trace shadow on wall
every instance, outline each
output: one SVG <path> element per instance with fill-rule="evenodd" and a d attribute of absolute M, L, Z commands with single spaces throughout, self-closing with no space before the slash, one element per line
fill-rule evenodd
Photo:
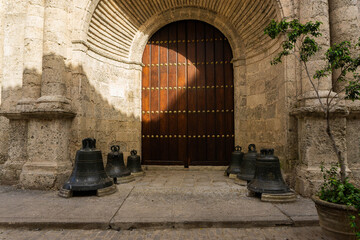
<path fill-rule="evenodd" d="M 141 141 L 140 137 L 141 131 L 141 127 L 140 118 L 128 113 L 121 111 L 105 98 L 89 79 L 82 65 L 74 66 L 64 63 L 63 57 L 51 55 L 49 56 L 43 56 L 43 59 L 52 59 L 50 63 L 46 63 L 46 76 L 50 76 L 52 79 L 45 79 L 48 91 L 50 86 L 59 86 L 59 84 L 52 83 L 51 80 L 61 77 L 65 79 L 66 91 L 66 96 L 71 102 L 71 109 L 76 115 L 71 121 L 69 138 L 68 139 L 68 149 L 61 150 L 64 144 L 57 137 L 59 134 L 53 129 L 49 129 L 49 123 L 53 120 L 46 117 L 37 117 L 32 119 L 37 124 L 32 124 L 32 127 L 37 126 L 39 133 L 31 134 L 28 130 L 28 119 L 32 117 L 23 113 L 21 121 L 26 127 L 21 130 L 17 126 L 20 120 L 4 120 L 0 122 L 0 132 L 6 132 L 9 137 L 7 144 L 0 141 L 0 153 L 9 154 L 7 159 L 0 158 L 2 178 L 7 178 L 2 183 L 16 183 L 19 179 L 22 168 L 28 159 L 27 152 L 29 148 L 37 148 L 37 154 L 42 157 L 41 152 L 44 152 L 44 159 L 39 159 L 39 163 L 48 161 L 49 153 L 49 148 L 56 152 L 51 156 L 64 155 L 58 159 L 51 161 L 67 161 L 59 163 L 65 165 L 71 165 L 70 162 L 74 163 L 76 151 L 81 148 L 81 140 L 88 137 L 97 139 L 97 148 L 102 151 L 104 163 L 106 163 L 106 155 L 110 150 L 110 146 L 115 144 L 120 145 L 121 149 L 126 155 L 133 149 L 140 151 Z M 3 89 L 3 96 L 7 96 L 2 103 L 1 110 L 4 112 L 17 112 L 17 104 L 25 90 L 25 86 L 16 90 L 12 89 Z M 25 69 L 23 73 L 31 74 L 31 76 L 26 76 L 26 79 L 35 80 L 40 80 L 44 76 L 33 70 Z M 60 172 L 55 180 L 53 187 L 60 187 L 71 172 L 66 172 L 63 177 Z M 37 110 L 38 105 L 34 104 L 33 110 Z M 33 145 L 27 144 L 30 138 Z M 41 85 L 37 82 L 31 85 Z M 64 120 L 64 126 L 67 124 Z M 62 70 L 59 66 L 63 66 Z M 21 148 L 21 152 L 17 151 Z"/>

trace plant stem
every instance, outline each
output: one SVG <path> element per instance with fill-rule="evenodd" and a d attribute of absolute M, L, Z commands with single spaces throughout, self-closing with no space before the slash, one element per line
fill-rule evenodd
<path fill-rule="evenodd" d="M 330 114 L 329 109 L 327 109 L 326 116 L 326 123 L 327 123 L 326 127 L 326 131 L 330 139 L 334 150 L 337 156 L 339 164 L 340 164 L 340 172 L 341 182 L 344 183 L 345 183 L 346 175 L 346 171 L 345 164 L 344 160 L 342 156 L 342 152 L 339 150 L 337 146 L 333 135 L 330 126 Z"/>

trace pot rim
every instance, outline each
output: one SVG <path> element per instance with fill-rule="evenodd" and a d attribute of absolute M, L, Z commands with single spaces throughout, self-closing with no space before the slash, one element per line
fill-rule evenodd
<path fill-rule="evenodd" d="M 326 201 L 323 200 L 318 197 L 319 196 L 313 195 L 311 198 L 315 203 L 316 204 L 332 208 L 335 208 L 341 210 L 351 211 L 358 212 L 358 208 L 357 210 L 354 206 L 350 206 L 342 204 L 333 203 Z"/>

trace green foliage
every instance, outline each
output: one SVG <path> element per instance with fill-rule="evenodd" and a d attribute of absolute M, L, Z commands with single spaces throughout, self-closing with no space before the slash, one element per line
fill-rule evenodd
<path fill-rule="evenodd" d="M 360 189 L 355 187 L 351 182 L 350 184 L 347 177 L 344 183 L 341 180 L 340 175 L 338 172 L 338 165 L 332 165 L 330 169 L 325 169 L 323 165 L 321 167 L 321 173 L 322 171 L 324 181 L 318 194 L 319 198 L 325 201 L 338 204 L 343 204 L 348 206 L 352 206 L 359 210 L 360 208 Z M 356 231 L 357 239 L 360 239 L 360 231 L 359 226 L 356 225 L 356 219 L 360 217 L 360 213 L 359 216 L 350 215 L 350 224 L 352 228 Z"/>
<path fill-rule="evenodd" d="M 350 184 L 347 178 L 344 184 L 341 182 L 339 173 L 338 172 L 338 165 L 332 165 L 330 169 L 326 169 L 321 165 L 321 171 L 323 174 L 324 183 L 322 185 L 319 194 L 319 198 L 326 201 L 339 204 L 343 204 L 356 207 L 358 209 L 360 209 L 360 189 L 356 188 L 351 182 Z"/>
<path fill-rule="evenodd" d="M 314 22 L 316 23 L 309 22 L 305 24 L 302 24 L 296 19 L 289 22 L 283 20 L 278 23 L 274 20 L 265 28 L 264 32 L 268 35 L 273 39 L 277 37 L 282 34 L 284 34 L 287 36 L 287 40 L 282 43 L 283 50 L 275 57 L 271 64 L 276 64 L 280 63 L 283 57 L 291 54 L 291 51 L 295 49 L 296 45 L 300 38 L 304 37 L 302 45 L 300 48 L 300 57 L 302 61 L 306 61 L 317 52 L 320 48 L 318 44 L 312 37 L 316 37 L 321 36 L 319 29 L 321 22 Z"/>
<path fill-rule="evenodd" d="M 291 54 L 297 52 L 300 60 L 305 64 L 321 49 L 320 45 L 315 41 L 317 37 L 321 36 L 320 29 L 321 22 L 308 22 L 302 25 L 296 18 L 295 20 L 289 21 L 283 20 L 279 22 L 272 20 L 269 25 L 265 28 L 264 33 L 273 39 L 274 39 L 282 35 L 286 37 L 282 44 L 282 50 L 271 62 L 272 65 L 281 63 L 283 57 Z M 319 69 L 312 77 L 314 79 L 320 79 L 328 76 L 332 74 L 334 70 L 340 70 L 336 82 L 346 82 L 347 84 L 342 91 L 345 91 L 346 98 L 353 100 L 360 99 L 360 77 L 356 72 L 360 65 L 360 55 L 352 57 L 351 50 L 357 50 L 360 46 L 360 37 L 354 46 L 348 41 L 344 41 L 340 43 L 332 45 L 326 52 L 324 58 L 327 64 L 323 69 Z M 353 73 L 353 79 L 347 80 L 348 73 Z"/>

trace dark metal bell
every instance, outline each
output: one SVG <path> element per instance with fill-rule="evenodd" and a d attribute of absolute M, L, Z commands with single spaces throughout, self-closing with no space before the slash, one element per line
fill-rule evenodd
<path fill-rule="evenodd" d="M 82 149 L 78 150 L 76 154 L 75 162 L 73 170 L 71 175 L 68 180 L 63 186 L 59 193 L 59 195 L 64 197 L 68 197 L 72 195 L 72 191 L 92 191 L 106 188 L 110 190 L 103 194 L 103 195 L 115 192 L 117 187 L 114 186 L 113 180 L 107 176 L 104 168 L 101 151 L 96 149 L 96 140 L 92 138 L 87 138 L 82 141 Z M 98 190 L 97 194 L 100 195 Z"/>
<path fill-rule="evenodd" d="M 141 156 L 137 155 L 137 150 L 133 150 L 130 152 L 131 154 L 127 159 L 127 167 L 131 172 L 131 174 L 135 175 L 139 175 L 144 174 L 143 169 L 142 171 L 140 157 Z"/>
<path fill-rule="evenodd" d="M 226 171 L 226 173 L 229 177 L 230 174 L 236 174 L 240 173 L 240 166 L 243 159 L 244 153 L 240 151 L 243 149 L 239 146 L 236 146 L 235 149 L 236 150 L 232 152 L 231 157 L 230 164 Z"/>
<path fill-rule="evenodd" d="M 256 162 L 255 176 L 250 182 L 247 187 L 251 192 L 258 193 L 262 193 L 277 194 L 286 193 L 290 191 L 289 187 L 286 185 L 282 177 L 280 167 L 280 163 L 278 157 L 274 156 L 274 149 L 262 149 L 260 155 L 257 157 Z"/>
<path fill-rule="evenodd" d="M 240 167 L 240 172 L 237 176 L 237 178 L 248 181 L 252 180 L 254 177 L 255 171 L 255 167 L 256 159 L 258 155 L 255 144 L 250 144 L 248 147 L 248 153 L 244 154 L 244 157 Z"/>
<path fill-rule="evenodd" d="M 108 176 L 114 179 L 114 183 L 118 183 L 118 178 L 120 179 L 119 183 L 123 183 L 132 181 L 135 179 L 134 178 L 131 174 L 130 170 L 126 167 L 124 161 L 123 154 L 120 150 L 120 146 L 116 145 L 112 146 L 111 147 L 111 151 L 107 156 L 107 164 L 105 169 Z"/>

